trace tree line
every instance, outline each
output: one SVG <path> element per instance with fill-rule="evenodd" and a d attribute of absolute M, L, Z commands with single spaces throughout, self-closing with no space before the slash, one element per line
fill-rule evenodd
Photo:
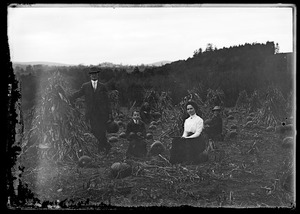
<path fill-rule="evenodd" d="M 241 91 L 245 91 L 249 94 L 256 90 L 263 90 L 272 85 L 277 86 L 284 96 L 288 96 L 293 90 L 293 53 L 278 53 L 278 46 L 271 42 L 264 44 L 257 43 L 240 45 L 227 48 L 218 49 L 209 43 L 204 52 L 200 48 L 194 52 L 193 56 L 185 60 L 180 60 L 158 67 L 148 66 L 138 67 L 140 66 L 130 67 L 126 66 L 110 67 L 101 67 L 103 75 L 103 80 L 107 85 L 110 90 L 118 90 L 120 93 L 120 102 L 121 106 L 126 106 L 134 101 L 139 105 L 143 102 L 144 96 L 146 90 L 154 90 L 160 92 L 169 92 L 174 105 L 180 102 L 182 98 L 188 94 L 188 91 L 194 88 L 198 88 L 199 95 L 205 100 L 210 89 L 223 91 L 225 96 L 224 105 L 229 107 L 234 106 Z M 21 84 L 21 93 L 28 107 L 32 106 L 32 101 L 38 91 L 38 87 L 41 77 L 48 73 L 59 71 L 69 80 L 70 87 L 75 90 L 79 89 L 83 82 L 89 81 L 88 71 L 90 66 L 79 65 L 77 66 L 54 66 L 38 65 L 22 67 L 17 65 L 14 69 L 17 76 Z"/>

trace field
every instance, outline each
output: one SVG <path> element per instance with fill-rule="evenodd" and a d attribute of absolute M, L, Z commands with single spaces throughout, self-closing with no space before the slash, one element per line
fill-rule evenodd
<path fill-rule="evenodd" d="M 85 208 L 114 209 L 118 207 L 147 207 L 152 206 L 175 207 L 183 205 L 198 207 L 232 207 L 236 208 L 261 207 L 285 207 L 290 208 L 295 207 L 294 176 L 294 166 L 295 148 L 294 143 L 288 147 L 284 146 L 283 141 L 284 136 L 275 129 L 269 129 L 263 125 L 248 124 L 247 117 L 251 114 L 247 111 L 239 110 L 232 108 L 225 108 L 223 117 L 224 129 L 227 133 L 224 141 L 215 142 L 216 149 L 208 151 L 208 161 L 197 165 L 186 165 L 182 164 L 172 165 L 168 162 L 172 139 L 166 132 L 172 128 L 175 120 L 162 120 L 156 129 L 152 131 L 154 138 L 147 141 L 148 149 L 155 140 L 160 140 L 167 149 L 163 155 L 136 160 L 125 160 L 125 153 L 129 142 L 118 137 L 123 130 L 130 117 L 130 112 L 128 108 L 122 107 L 120 111 L 124 117 L 117 118 L 124 125 L 120 125 L 118 133 L 108 134 L 108 137 L 115 136 L 119 139 L 112 144 L 112 150 L 108 155 L 92 153 L 92 164 L 86 167 L 79 167 L 77 161 L 54 161 L 49 156 L 35 155 L 40 153 L 28 150 L 20 155 L 19 164 L 25 167 L 20 178 L 21 183 L 26 186 L 31 195 L 23 189 L 19 189 L 20 205 L 14 205 L 26 208 L 74 209 Z M 126 162 L 132 167 L 129 175 L 122 178 L 114 178 L 111 173 L 111 165 L 116 162 Z M 29 133 L 32 124 L 37 124 L 29 115 L 25 115 L 25 127 L 24 136 Z M 231 137 L 229 134 L 234 124 L 238 136 Z M 95 144 L 91 141 L 86 143 L 91 151 L 96 150 Z M 258 113 L 253 112 L 251 117 L 258 117 Z M 39 146 L 38 150 L 46 149 Z M 226 115 L 232 115 L 231 120 Z"/>

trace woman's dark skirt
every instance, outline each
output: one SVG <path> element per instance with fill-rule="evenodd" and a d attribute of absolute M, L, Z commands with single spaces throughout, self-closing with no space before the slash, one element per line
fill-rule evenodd
<path fill-rule="evenodd" d="M 185 138 L 177 137 L 173 138 L 172 143 L 172 147 L 170 151 L 170 163 L 174 164 L 179 163 L 199 163 L 201 155 L 201 153 L 205 150 L 206 146 L 206 142 L 204 137 L 200 135 L 199 137 L 195 138 Z"/>

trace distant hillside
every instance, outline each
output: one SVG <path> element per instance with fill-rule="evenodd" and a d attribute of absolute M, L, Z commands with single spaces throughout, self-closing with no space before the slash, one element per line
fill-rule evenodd
<path fill-rule="evenodd" d="M 56 66 L 75 66 L 71 64 L 60 63 L 54 62 L 50 62 L 38 61 L 36 62 L 13 62 L 14 65 L 41 65 Z"/>
<path fill-rule="evenodd" d="M 163 65 L 171 63 L 171 61 L 160 61 L 158 62 L 153 63 L 149 64 L 146 65 L 150 66 L 163 66 Z"/>

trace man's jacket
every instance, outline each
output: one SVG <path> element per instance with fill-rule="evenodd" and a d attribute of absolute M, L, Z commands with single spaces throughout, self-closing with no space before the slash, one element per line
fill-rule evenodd
<path fill-rule="evenodd" d="M 73 94 L 70 98 L 70 101 L 73 103 L 75 99 L 84 96 L 85 98 L 86 113 L 85 114 L 87 120 L 90 120 L 93 116 L 104 121 L 101 122 L 107 122 L 109 119 L 109 115 L 111 114 L 111 110 L 110 101 L 108 95 L 108 91 L 106 87 L 103 83 L 101 83 L 98 81 L 96 90 L 93 89 L 91 81 L 90 82 L 84 83 L 78 91 Z"/>

